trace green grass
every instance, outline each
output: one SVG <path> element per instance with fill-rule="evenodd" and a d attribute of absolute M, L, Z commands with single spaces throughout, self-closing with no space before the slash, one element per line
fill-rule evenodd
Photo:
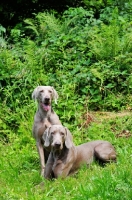
<path fill-rule="evenodd" d="M 132 168 L 131 170 L 132 162 L 132 137 L 115 137 L 124 130 L 129 130 L 132 135 L 132 115 L 127 116 L 108 118 L 96 115 L 95 120 L 86 128 L 82 127 L 80 130 L 77 126 L 68 125 L 72 127 L 72 131 L 75 143 L 78 144 L 88 141 L 98 139 L 103 139 L 108 140 L 114 144 L 117 152 L 117 163 L 108 164 L 104 167 L 102 167 L 96 162 L 92 163 L 88 169 L 84 166 L 74 175 L 65 179 L 61 179 L 50 181 L 44 180 L 39 174 L 40 168 L 38 154 L 36 149 L 35 142 L 31 135 L 31 122 L 27 122 L 29 126 L 29 130 L 24 120 L 17 133 L 10 131 L 6 138 L 1 138 L 0 149 L 0 200 L 40 200 L 44 199 L 51 200 L 49 199 L 58 200 L 67 200 L 71 199 L 78 200 L 108 200 L 106 199 L 115 200 L 130 200 L 132 197 Z"/>

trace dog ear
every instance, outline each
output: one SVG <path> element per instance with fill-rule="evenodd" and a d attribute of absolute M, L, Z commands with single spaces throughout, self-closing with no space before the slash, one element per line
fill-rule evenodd
<path fill-rule="evenodd" d="M 44 147 L 49 147 L 50 145 L 50 128 L 52 127 L 48 127 L 44 132 L 42 136 L 42 138 L 44 141 Z"/>
<path fill-rule="evenodd" d="M 39 90 L 39 86 L 35 88 L 32 94 L 32 99 L 36 100 L 38 98 Z"/>
<path fill-rule="evenodd" d="M 69 150 L 73 145 L 72 139 L 73 141 L 72 135 L 69 130 L 65 127 L 66 132 L 65 145 Z"/>
<path fill-rule="evenodd" d="M 53 93 L 53 99 L 55 100 L 55 104 L 57 104 L 58 94 L 56 90 L 52 87 L 51 86 Z"/>

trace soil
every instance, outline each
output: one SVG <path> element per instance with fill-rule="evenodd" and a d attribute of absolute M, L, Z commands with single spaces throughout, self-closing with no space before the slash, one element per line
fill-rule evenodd
<path fill-rule="evenodd" d="M 132 112 L 128 111 L 116 112 L 103 112 L 97 111 L 99 112 L 88 112 L 82 116 L 83 123 L 81 124 L 80 125 L 80 129 L 83 128 L 87 128 L 91 123 L 95 121 L 95 122 L 100 123 L 107 119 L 108 120 L 110 120 L 116 118 L 121 118 L 127 116 L 132 116 Z M 132 133 L 128 130 L 122 130 L 120 133 L 116 134 L 116 136 L 117 138 L 122 137 L 128 138 L 128 137 L 132 136 Z"/>

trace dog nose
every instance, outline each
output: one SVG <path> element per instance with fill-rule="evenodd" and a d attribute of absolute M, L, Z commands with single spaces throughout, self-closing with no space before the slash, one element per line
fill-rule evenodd
<path fill-rule="evenodd" d="M 45 100 L 47 102 L 49 102 L 50 98 L 48 97 L 46 97 Z"/>
<path fill-rule="evenodd" d="M 60 142 L 56 142 L 55 145 L 56 147 L 60 147 L 61 145 L 61 143 Z"/>

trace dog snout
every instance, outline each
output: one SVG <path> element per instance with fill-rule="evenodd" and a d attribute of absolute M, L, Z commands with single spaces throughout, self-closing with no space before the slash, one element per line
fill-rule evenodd
<path fill-rule="evenodd" d="M 47 103 L 51 100 L 50 99 L 49 97 L 45 97 L 45 103 Z"/>
<path fill-rule="evenodd" d="M 60 141 L 56 141 L 56 142 L 52 144 L 53 147 L 57 149 L 59 149 L 61 146 L 61 142 Z"/>
<path fill-rule="evenodd" d="M 59 146 L 58 147 L 62 144 L 60 142 L 56 142 L 55 145 L 55 146 Z"/>

